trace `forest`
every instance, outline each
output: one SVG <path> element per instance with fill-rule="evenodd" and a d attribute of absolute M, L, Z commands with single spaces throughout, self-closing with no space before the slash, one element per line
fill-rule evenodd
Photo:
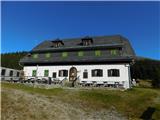
<path fill-rule="evenodd" d="M 152 80 L 152 85 L 155 87 L 160 87 L 160 62 L 159 60 L 155 60 L 141 57 L 137 57 L 136 61 L 135 59 L 135 64 L 131 66 L 131 74 L 132 78 L 146 80 Z M 23 67 L 19 65 L 19 60 L 27 54 L 27 52 L 25 51 L 21 52 L 9 53 L 1 54 L 1 65 L 2 67 L 6 67 L 15 69 L 19 69 L 19 70 L 23 68 Z"/>
<path fill-rule="evenodd" d="M 1 54 L 1 66 L 4 67 L 15 69 L 21 70 L 23 67 L 19 65 L 19 60 L 24 57 L 27 53 L 26 51 L 22 51 L 24 52 L 19 52 L 9 53 Z"/>

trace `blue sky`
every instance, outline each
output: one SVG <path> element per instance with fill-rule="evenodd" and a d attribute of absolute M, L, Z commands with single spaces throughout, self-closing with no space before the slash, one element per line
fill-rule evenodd
<path fill-rule="evenodd" d="M 2 23 L 2 27 L 1 46 L 2 44 L 1 52 L 4 53 L 8 52 L 25 51 L 29 51 L 39 43 L 45 40 L 52 40 L 58 38 L 69 38 L 89 36 L 94 36 L 109 35 L 120 34 L 124 36 L 129 39 L 137 55 L 140 56 L 147 57 L 155 59 L 160 59 L 160 2 L 127 2 L 129 1 L 123 2 L 65 2 L 35 2 L 2 2 L 2 13 L 1 17 Z"/>

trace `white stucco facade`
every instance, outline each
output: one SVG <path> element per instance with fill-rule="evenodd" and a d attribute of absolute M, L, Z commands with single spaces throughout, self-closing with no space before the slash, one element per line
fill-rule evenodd
<path fill-rule="evenodd" d="M 18 80 L 20 75 L 20 72 L 22 71 L 18 70 L 4 67 L 0 67 L 1 77 L 0 75 L 0 80 Z M 11 72 L 12 72 L 12 73 L 11 74 Z"/>
<path fill-rule="evenodd" d="M 77 70 L 77 75 L 79 78 L 80 82 L 91 82 L 96 81 L 98 83 L 102 83 L 107 82 L 109 84 L 114 84 L 118 82 L 119 84 L 123 84 L 123 87 L 127 89 L 130 88 L 130 83 L 131 79 L 130 74 L 130 65 L 128 64 L 104 64 L 102 65 L 63 65 L 45 66 L 24 66 L 24 70 L 25 76 L 29 76 L 32 77 L 32 71 L 35 70 L 37 71 L 37 77 L 44 77 L 44 72 L 45 70 L 49 70 L 49 76 L 47 77 L 52 77 L 53 72 L 56 72 L 57 74 L 57 76 L 56 76 L 59 80 L 63 80 L 65 78 L 69 79 L 69 70 L 73 67 L 75 67 Z M 99 69 L 103 70 L 103 75 L 100 77 L 93 77 L 91 71 L 94 69 Z M 119 76 L 113 77 L 114 76 L 110 77 L 108 75 L 108 70 L 111 69 L 118 69 L 119 71 Z M 68 70 L 68 76 L 66 77 L 59 77 L 58 72 L 59 74 L 59 70 Z M 83 78 L 83 72 L 86 71 L 88 72 L 88 78 Z"/>

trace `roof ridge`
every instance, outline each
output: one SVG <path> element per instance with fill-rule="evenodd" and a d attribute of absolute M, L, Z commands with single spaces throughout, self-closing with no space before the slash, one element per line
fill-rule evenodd
<path fill-rule="evenodd" d="M 86 37 L 87 36 L 89 36 L 91 38 L 95 38 L 108 37 L 119 37 L 117 36 L 122 37 L 124 37 L 122 35 L 118 34 L 114 34 L 112 35 L 104 35 L 94 36 L 86 35 L 81 37 L 77 37 L 67 38 L 61 38 L 63 39 L 59 38 L 59 39 L 63 41 L 64 40 L 69 40 L 82 39 Z M 57 39 L 50 39 L 52 40 L 47 40 L 49 41 L 53 41 Z"/>

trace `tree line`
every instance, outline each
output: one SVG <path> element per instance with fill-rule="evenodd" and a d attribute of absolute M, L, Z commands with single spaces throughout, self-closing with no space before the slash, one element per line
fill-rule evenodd
<path fill-rule="evenodd" d="M 27 52 L 25 51 L 21 52 L 7 53 L 1 54 L 1 66 L 4 67 L 15 69 L 22 70 L 23 68 L 23 67 L 19 65 L 19 60 L 27 54 Z"/>
<path fill-rule="evenodd" d="M 152 80 L 152 83 L 154 87 L 160 87 L 160 61 L 156 60 L 148 59 L 137 59 L 134 65 L 131 66 L 131 74 L 132 78 L 139 79 L 148 80 Z M 27 52 L 25 51 L 21 52 L 9 53 L 1 54 L 1 66 L 4 67 L 16 69 L 20 69 L 19 70 L 23 69 L 23 67 L 19 65 L 19 60 L 26 55 L 27 55 Z"/>
<path fill-rule="evenodd" d="M 145 59 L 137 59 L 134 65 L 131 66 L 131 77 L 136 79 L 151 80 L 152 80 L 152 85 L 155 87 L 160 87 L 160 62 L 159 60 Z"/>

